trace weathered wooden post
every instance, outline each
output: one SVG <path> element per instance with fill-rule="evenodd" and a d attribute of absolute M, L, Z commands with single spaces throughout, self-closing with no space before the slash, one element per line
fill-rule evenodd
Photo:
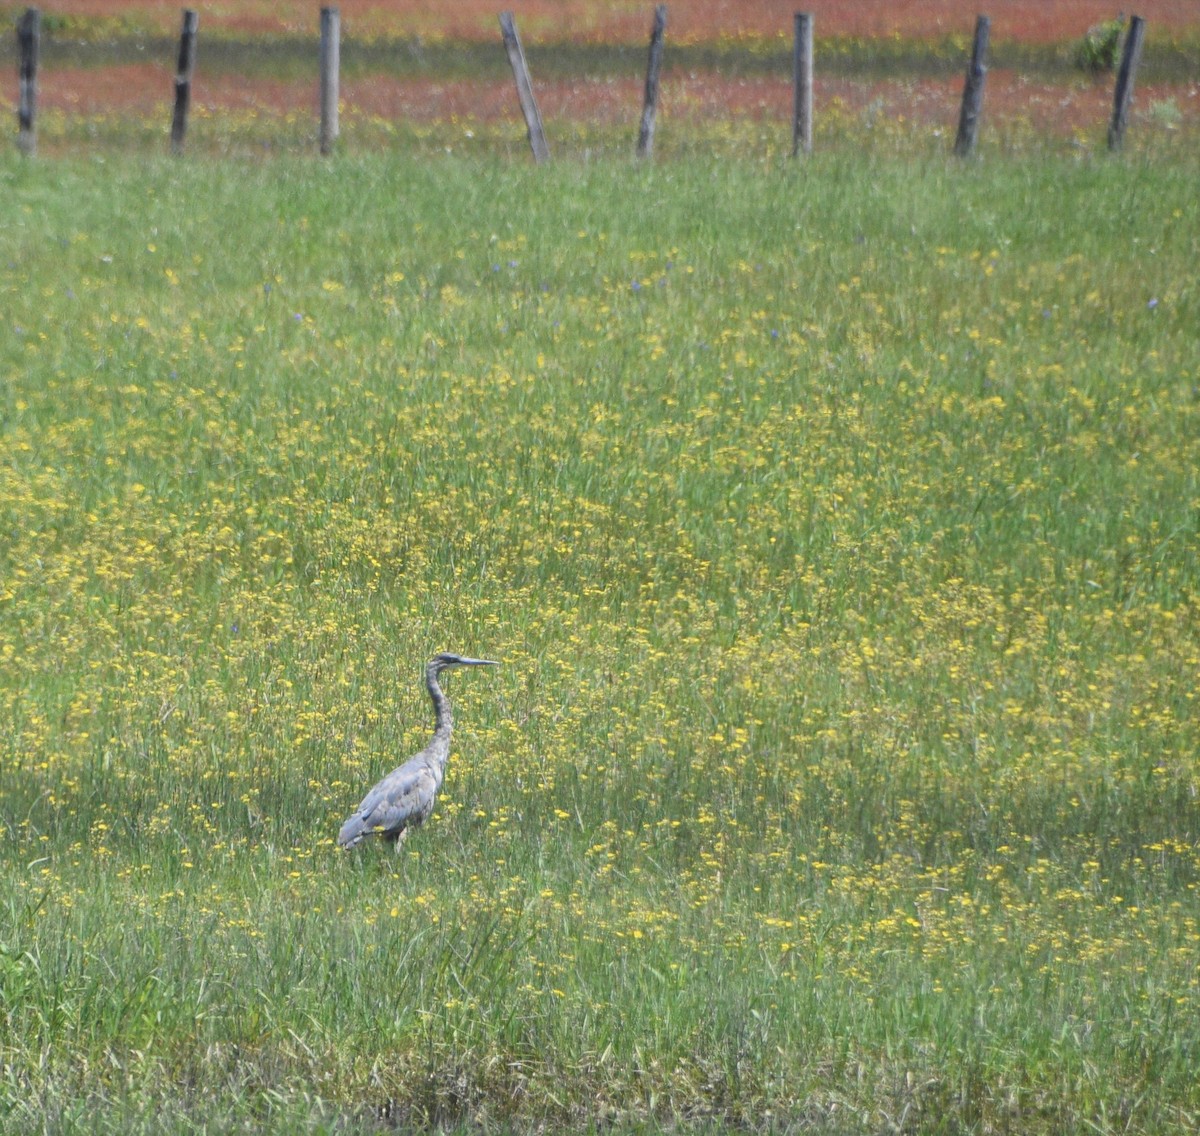
<path fill-rule="evenodd" d="M 812 153 L 813 109 L 813 15 L 809 13 L 795 13 L 795 26 L 793 66 L 794 78 L 793 157 Z"/>
<path fill-rule="evenodd" d="M 39 8 L 28 8 L 19 21 L 17 27 L 20 60 L 19 65 L 18 147 L 24 155 L 32 157 L 36 152 L 36 115 L 38 58 L 40 50 L 41 17 Z"/>
<path fill-rule="evenodd" d="M 198 25 L 198 13 L 192 9 L 184 9 L 175 83 L 175 98 L 171 132 L 171 151 L 177 155 L 182 153 L 186 131 L 195 61 L 195 50 Z"/>
<path fill-rule="evenodd" d="M 987 67 L 986 58 L 990 28 L 990 18 L 981 14 L 977 19 L 972 53 L 964 88 L 959 125 L 954 150 L 955 154 L 961 157 L 967 157 L 973 152 L 977 139 Z"/>
<path fill-rule="evenodd" d="M 649 48 L 649 57 L 645 83 L 644 102 L 636 151 L 639 158 L 649 157 L 652 153 L 659 92 L 659 78 L 662 64 L 667 11 L 666 4 L 658 4 L 655 9 Z"/>
<path fill-rule="evenodd" d="M 512 12 L 502 12 L 499 18 L 504 44 L 514 75 L 520 105 L 526 122 L 529 140 L 535 161 L 539 163 L 549 160 L 550 155 L 539 111 L 534 96 L 532 84 L 522 46 L 516 28 Z"/>
<path fill-rule="evenodd" d="M 336 7 L 322 7 L 320 11 L 320 123 L 319 146 L 321 155 L 330 155 L 339 132 L 338 115 L 340 44 L 340 10 Z"/>
<path fill-rule="evenodd" d="M 1122 144 L 1132 98 L 1135 79 L 1141 56 L 1145 29 L 1145 20 L 1141 17 L 1133 15 L 1124 45 L 1115 87 L 1113 113 L 1108 132 L 1108 150 L 1113 151 L 1119 150 Z"/>

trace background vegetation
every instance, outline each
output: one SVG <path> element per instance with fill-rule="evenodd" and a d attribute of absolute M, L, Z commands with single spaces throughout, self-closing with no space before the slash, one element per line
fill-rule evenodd
<path fill-rule="evenodd" d="M 412 1123 L 925 1132 L 1193 1131 L 1200 1116 L 1198 566 L 1200 511 L 1194 155 L 1167 162 L 1036 159 L 967 166 L 869 153 L 827 153 L 802 166 L 679 160 L 656 168 L 373 156 L 196 165 L 148 160 L 0 164 L 9 217 L 0 235 L 0 1126 L 9 1131 L 333 1130 Z M 366 785 L 426 738 L 420 662 L 442 648 L 504 658 L 503 669 L 453 680 L 460 731 L 439 813 L 396 860 L 382 847 L 339 855 L 331 837 Z"/>
<path fill-rule="evenodd" d="M 480 158 L 502 151 L 524 156 L 523 127 L 491 0 L 434 5 L 413 0 L 342 2 L 341 149 L 454 152 Z M 899 128 L 908 143 L 945 149 L 955 128 L 975 17 L 950 0 L 870 0 L 816 9 L 816 145 L 870 145 Z M 43 11 L 38 143 L 42 156 L 168 148 L 180 9 L 142 0 L 66 0 Z M 660 157 L 713 151 L 771 157 L 791 146 L 793 13 L 771 0 L 676 0 L 670 5 L 656 152 Z M 1102 146 L 1112 107 L 1113 68 L 1124 22 L 1105 0 L 1007 0 L 992 22 L 981 142 L 1013 153 L 1037 146 L 1067 152 Z M 243 0 L 209 10 L 202 6 L 187 151 L 220 156 L 314 151 L 316 130 L 318 13 L 309 2 Z M 526 0 L 514 6 L 554 156 L 628 155 L 638 127 L 652 5 L 598 3 L 594 0 Z M 1200 24 L 1193 0 L 1145 0 L 1137 9 L 1148 25 L 1132 111 L 1133 134 L 1153 144 L 1194 148 L 1200 127 Z M 0 112 L 16 116 L 16 36 L 0 36 L 0 68 L 12 67 L 13 85 L 0 88 Z M 0 24 L 14 25 L 25 5 L 0 5 Z"/>

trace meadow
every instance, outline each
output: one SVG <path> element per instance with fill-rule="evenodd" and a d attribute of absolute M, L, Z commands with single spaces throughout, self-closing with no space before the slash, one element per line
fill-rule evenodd
<path fill-rule="evenodd" d="M 0 161 L 0 887 L 0 1132 L 366 1131 L 400 1129 L 874 1133 L 1193 1132 L 1200 1123 L 1200 602 L 1200 358 L 1194 153 L 1017 157 L 977 162 L 842 146 L 804 163 L 683 156 L 654 166 L 570 161 L 539 169 L 498 156 L 370 154 L 191 163 L 143 155 Z M 336 850 L 336 829 L 371 781 L 425 742 L 431 722 L 420 664 L 442 648 L 502 659 L 503 668 L 455 676 L 456 748 L 435 817 L 403 849 Z"/>

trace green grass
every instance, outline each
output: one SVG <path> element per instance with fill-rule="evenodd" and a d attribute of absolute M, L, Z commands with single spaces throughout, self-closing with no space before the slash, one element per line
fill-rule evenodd
<path fill-rule="evenodd" d="M 1200 673 L 1200 420 L 1194 159 L 974 163 L 825 154 L 801 166 L 681 160 L 651 168 L 366 156 L 243 164 L 72 161 L 0 165 L 8 216 L 0 241 L 0 1131 L 354 1131 L 379 1125 L 851 1132 L 1192 1132 L 1200 1118 L 1200 779 L 1196 695 Z M 331 838 L 368 783 L 424 742 L 430 724 L 419 664 L 440 648 L 505 659 L 503 669 L 455 677 L 456 749 L 436 817 L 394 858 L 384 847 L 339 854 Z"/>

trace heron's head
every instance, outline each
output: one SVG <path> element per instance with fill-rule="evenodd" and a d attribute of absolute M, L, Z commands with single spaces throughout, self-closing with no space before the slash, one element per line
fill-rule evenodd
<path fill-rule="evenodd" d="M 427 667 L 428 672 L 435 676 L 448 669 L 469 666 L 484 666 L 499 665 L 499 661 L 466 657 L 451 653 L 440 653 L 431 660 Z"/>

